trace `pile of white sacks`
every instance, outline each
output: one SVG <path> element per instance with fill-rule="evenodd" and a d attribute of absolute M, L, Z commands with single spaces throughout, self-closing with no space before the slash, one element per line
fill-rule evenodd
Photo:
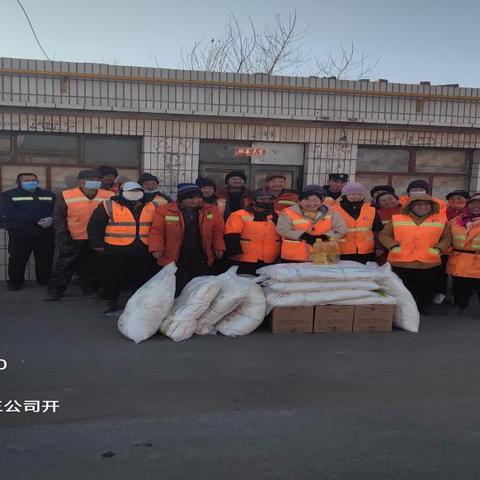
<path fill-rule="evenodd" d="M 138 343 L 154 335 L 157 331 L 177 342 L 188 339 L 195 334 L 204 335 L 220 333 L 232 337 L 249 334 L 257 328 L 264 320 L 267 308 L 264 292 L 254 276 L 238 276 L 236 272 L 238 267 L 232 267 L 226 273 L 215 276 L 205 276 L 197 277 L 187 284 L 178 298 L 174 299 L 176 266 L 172 263 L 165 267 L 131 297 L 118 321 L 118 328 L 125 336 Z"/>
<path fill-rule="evenodd" d="M 386 305 L 396 305 L 394 323 L 398 327 L 411 332 L 417 332 L 419 328 L 419 314 L 412 296 L 387 264 L 381 267 L 374 263 L 363 265 L 356 262 L 341 262 L 335 265 L 327 266 L 304 263 L 279 264 L 265 267 L 258 270 L 259 277 L 236 275 L 237 267 L 230 268 L 226 273 L 216 276 L 204 276 L 193 279 L 184 289 L 179 297 L 174 300 L 176 267 L 173 263 L 165 267 L 131 297 L 118 321 L 118 328 L 125 336 L 138 343 L 159 332 L 177 342 L 188 339 L 195 334 L 204 335 L 221 334 L 234 337 L 251 333 L 262 323 L 266 315 L 275 307 L 295 306 L 381 304 Z"/>

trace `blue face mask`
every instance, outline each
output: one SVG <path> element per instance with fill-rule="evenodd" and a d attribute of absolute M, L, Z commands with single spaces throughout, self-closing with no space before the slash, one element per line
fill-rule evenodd
<path fill-rule="evenodd" d="M 39 185 L 39 182 L 37 181 L 25 181 L 21 182 L 21 187 L 25 190 L 29 191 L 33 191 L 37 189 Z"/>
<path fill-rule="evenodd" d="M 95 190 L 100 188 L 101 186 L 101 181 L 91 180 L 86 180 L 85 183 L 85 187 L 86 189 Z"/>

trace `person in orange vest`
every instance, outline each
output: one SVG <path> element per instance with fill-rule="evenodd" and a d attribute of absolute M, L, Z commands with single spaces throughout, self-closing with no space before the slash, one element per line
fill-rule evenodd
<path fill-rule="evenodd" d="M 225 241 L 227 249 L 227 255 L 234 264 L 239 266 L 238 273 L 243 274 L 254 274 L 258 268 L 274 263 L 278 258 L 280 253 L 281 239 L 276 230 L 275 225 L 277 218 L 274 208 L 275 197 L 271 192 L 259 190 L 251 193 L 251 204 L 245 208 L 232 213 L 226 222 L 225 233 Z"/>
<path fill-rule="evenodd" d="M 375 200 L 377 214 L 382 222 L 383 226 L 391 221 L 393 215 L 401 213 L 402 207 L 400 204 L 399 199 L 394 193 L 384 192 L 377 195 L 372 195 Z M 376 242 L 376 257 L 375 261 L 380 265 L 386 264 L 388 252 L 379 241 L 377 235 Z"/>
<path fill-rule="evenodd" d="M 277 224 L 277 232 L 282 236 L 281 253 L 281 259 L 286 262 L 310 262 L 310 255 L 313 251 L 313 246 L 317 240 L 326 241 L 331 239 L 340 240 L 345 234 L 347 229 L 345 223 L 339 214 L 333 209 L 324 204 L 326 193 L 324 189 L 317 185 L 309 185 L 304 188 L 300 195 L 298 204 L 286 208 L 280 213 Z"/>
<path fill-rule="evenodd" d="M 331 173 L 328 177 L 328 181 L 327 185 L 324 185 L 323 188 L 326 193 L 326 197 L 324 203 L 329 206 L 334 204 L 341 196 L 342 192 L 342 188 L 345 186 L 349 179 L 349 175 L 345 173 Z"/>
<path fill-rule="evenodd" d="M 388 261 L 392 266 L 395 273 L 400 277 L 415 299 L 421 314 L 428 314 L 427 307 L 431 302 L 435 284 L 435 277 L 441 262 L 441 255 L 449 249 L 452 239 L 451 227 L 446 223 L 446 216 L 441 214 L 439 204 L 427 194 L 414 196 L 403 208 L 401 213 L 392 216 L 392 221 L 386 224 L 379 234 L 379 241 L 389 250 Z"/>
<path fill-rule="evenodd" d="M 206 177 L 198 177 L 195 183 L 200 189 L 204 202 L 212 205 L 216 205 L 224 219 L 227 219 L 231 213 L 228 207 L 226 199 L 216 194 L 217 187 L 214 181 Z"/>
<path fill-rule="evenodd" d="M 450 221 L 453 239 L 453 250 L 449 257 L 447 268 L 447 272 L 452 275 L 453 283 L 454 307 L 454 313 L 462 314 L 469 305 L 470 298 L 475 291 L 480 299 L 480 192 L 471 196 L 467 202 L 467 209 L 462 215 L 455 218 Z"/>
<path fill-rule="evenodd" d="M 282 210 L 295 204 L 300 200 L 298 194 L 295 190 L 287 189 L 286 186 L 286 175 L 279 173 L 275 173 L 268 175 L 265 179 L 265 190 L 273 194 L 274 198 L 274 209 L 279 214 Z"/>
<path fill-rule="evenodd" d="M 118 170 L 114 167 L 107 165 L 100 165 L 97 169 L 102 175 L 102 183 L 101 188 L 105 190 L 111 191 L 115 193 L 119 193 L 119 187 L 116 183 L 116 179 L 118 176 Z"/>
<path fill-rule="evenodd" d="M 98 287 L 100 283 L 99 272 L 99 263 L 96 252 L 90 248 L 88 243 L 87 226 L 91 216 L 96 207 L 105 200 L 113 196 L 113 192 L 101 189 L 102 174 L 98 171 L 88 170 L 81 170 L 78 175 L 79 186 L 75 188 L 64 190 L 57 198 L 53 214 L 58 254 L 52 273 L 48 289 L 47 301 L 59 300 L 67 288 L 74 271 L 78 273 L 85 293 Z"/>
<path fill-rule="evenodd" d="M 466 211 L 467 207 L 467 201 L 469 198 L 469 193 L 464 190 L 456 190 L 451 192 L 446 195 L 447 205 L 446 214 L 449 221 L 455 218 L 455 217 L 463 215 Z"/>
<path fill-rule="evenodd" d="M 149 250 L 161 267 L 173 262 L 177 262 L 177 269 L 176 278 L 177 282 L 176 295 L 180 294 L 184 286 L 193 278 L 211 273 L 211 267 L 215 260 L 223 257 L 225 251 L 224 232 L 224 221 L 217 207 L 204 202 L 199 186 L 189 183 L 182 183 L 177 186 L 177 201 L 157 208 L 154 214 L 149 239 Z"/>
<path fill-rule="evenodd" d="M 156 207 L 152 202 L 147 200 L 141 185 L 135 182 L 127 182 L 122 185 L 120 194 L 102 202 L 94 211 L 87 227 L 88 237 L 90 247 L 102 255 L 102 291 L 104 302 L 103 314 L 117 310 L 117 301 L 121 288 L 126 285 L 134 292 L 154 275 L 158 270 L 158 266 L 148 250 L 148 240 L 154 212 Z"/>
<path fill-rule="evenodd" d="M 375 234 L 382 230 L 383 224 L 374 207 L 365 202 L 365 188 L 359 183 L 347 183 L 343 188 L 341 197 L 332 208 L 342 217 L 347 226 L 347 232 L 344 238 L 339 241 L 341 255 L 341 259 L 355 261 L 362 263 L 375 260 Z"/>
<path fill-rule="evenodd" d="M 377 185 L 370 190 L 371 201 L 371 205 L 376 208 L 379 208 L 377 200 L 379 196 L 384 194 L 387 193 L 395 195 L 395 190 L 392 186 L 388 185 Z M 398 196 L 397 199 L 398 201 Z"/>
<path fill-rule="evenodd" d="M 225 177 L 225 181 L 226 187 L 218 192 L 218 196 L 225 199 L 227 203 L 229 211 L 233 212 L 245 207 L 248 203 L 247 198 L 250 192 L 246 185 L 247 178 L 245 174 L 242 170 L 236 170 L 228 173 Z"/>
<path fill-rule="evenodd" d="M 420 195 L 430 195 L 429 186 L 428 182 L 418 179 L 420 180 L 412 180 L 407 187 L 407 194 L 400 197 L 400 203 L 404 206 L 408 203 L 411 198 Z M 446 214 L 447 203 L 443 200 L 432 196 L 432 199 L 439 205 L 440 209 L 440 213 Z"/>
<path fill-rule="evenodd" d="M 157 177 L 147 172 L 143 172 L 140 176 L 138 180 L 138 184 L 140 184 L 143 189 L 145 198 L 146 201 L 150 201 L 156 206 L 161 206 L 166 204 L 172 202 L 171 198 L 160 191 L 159 188 L 160 183 Z"/>

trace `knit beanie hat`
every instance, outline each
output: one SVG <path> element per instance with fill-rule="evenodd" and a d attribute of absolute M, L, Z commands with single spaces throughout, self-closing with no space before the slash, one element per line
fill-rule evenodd
<path fill-rule="evenodd" d="M 468 200 L 467 199 L 467 203 L 469 203 L 473 201 L 480 201 L 480 192 L 478 192 L 473 194 L 472 194 Z"/>
<path fill-rule="evenodd" d="M 349 183 L 347 183 L 342 189 L 341 193 L 343 196 L 351 194 L 361 194 L 365 195 L 365 189 L 363 185 L 359 183 L 353 182 Z"/>
<path fill-rule="evenodd" d="M 202 197 L 200 189 L 196 184 L 190 183 L 181 183 L 177 185 L 177 199 L 182 200 L 197 197 Z"/>
<path fill-rule="evenodd" d="M 212 180 L 206 177 L 198 177 L 195 183 L 200 188 L 205 187 L 209 187 L 207 186 L 213 187 L 216 191 L 216 183 Z"/>
<path fill-rule="evenodd" d="M 448 200 L 453 196 L 460 196 L 468 200 L 469 199 L 469 195 L 467 191 L 463 190 L 456 190 L 451 192 L 446 195 L 446 199 Z"/>
<path fill-rule="evenodd" d="M 244 172 L 240 170 L 236 170 L 228 173 L 225 177 L 225 183 L 228 184 L 229 179 L 233 177 L 238 177 L 242 178 L 246 183 L 247 179 L 247 178 Z"/>
<path fill-rule="evenodd" d="M 142 184 L 147 181 L 154 181 L 158 183 L 159 183 L 158 177 L 155 176 L 147 172 L 145 172 L 141 174 L 138 180 L 138 183 Z"/>
<path fill-rule="evenodd" d="M 308 198 L 308 197 L 313 195 L 318 197 L 319 199 L 323 201 L 323 200 L 327 195 L 325 190 L 319 185 L 308 185 L 303 188 L 303 189 L 299 196 L 299 199 L 302 200 Z"/>
<path fill-rule="evenodd" d="M 375 197 L 373 196 L 378 192 L 387 192 L 393 194 L 395 193 L 395 189 L 392 186 L 388 185 L 378 185 L 376 186 L 370 190 L 370 193 L 371 197 Z"/>
<path fill-rule="evenodd" d="M 412 189 L 416 189 L 417 188 L 425 190 L 426 193 L 430 192 L 429 191 L 429 186 L 427 182 L 423 180 L 415 180 L 411 182 L 410 182 L 407 188 L 407 193 L 409 193 Z"/>

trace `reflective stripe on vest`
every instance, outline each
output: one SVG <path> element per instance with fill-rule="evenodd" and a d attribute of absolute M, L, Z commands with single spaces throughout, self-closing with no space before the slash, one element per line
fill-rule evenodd
<path fill-rule="evenodd" d="M 368 204 L 363 204 L 361 208 L 360 213 L 356 220 L 352 217 L 343 209 L 339 203 L 336 203 L 333 208 L 341 215 L 347 227 L 346 233 L 344 238 L 338 240 L 341 254 L 367 254 L 373 252 L 374 248 L 374 236 L 372 230 L 373 223 L 375 218 L 376 212 L 375 208 Z"/>
<path fill-rule="evenodd" d="M 440 253 L 434 247 L 439 242 L 445 227 L 444 216 L 441 214 L 434 214 L 429 216 L 425 221 L 418 225 L 412 220 L 410 216 L 402 214 L 392 215 L 393 232 L 394 238 L 400 246 L 389 252 L 388 258 L 388 262 L 401 263 L 416 262 L 436 264 L 440 262 Z"/>
<path fill-rule="evenodd" d="M 32 201 L 35 199 L 32 197 L 11 197 L 11 200 L 14 201 Z"/>
<path fill-rule="evenodd" d="M 315 223 L 297 212 L 293 208 L 289 207 L 282 211 L 282 215 L 286 215 L 290 219 L 293 229 L 302 232 L 307 232 L 313 235 L 320 235 L 330 231 L 332 226 L 331 215 L 329 212 Z M 282 237 L 281 254 L 282 259 L 302 262 L 303 261 L 309 261 L 309 257 L 313 250 L 312 246 L 308 245 L 304 240 L 293 240 Z"/>
<path fill-rule="evenodd" d="M 137 235 L 143 243 L 147 245 L 149 233 L 156 206 L 152 202 L 146 203 L 142 210 L 138 224 L 129 208 L 111 200 L 103 201 L 103 205 L 110 219 L 105 229 L 105 233 L 104 240 L 107 244 L 119 246 L 127 246 L 134 242 Z"/>

